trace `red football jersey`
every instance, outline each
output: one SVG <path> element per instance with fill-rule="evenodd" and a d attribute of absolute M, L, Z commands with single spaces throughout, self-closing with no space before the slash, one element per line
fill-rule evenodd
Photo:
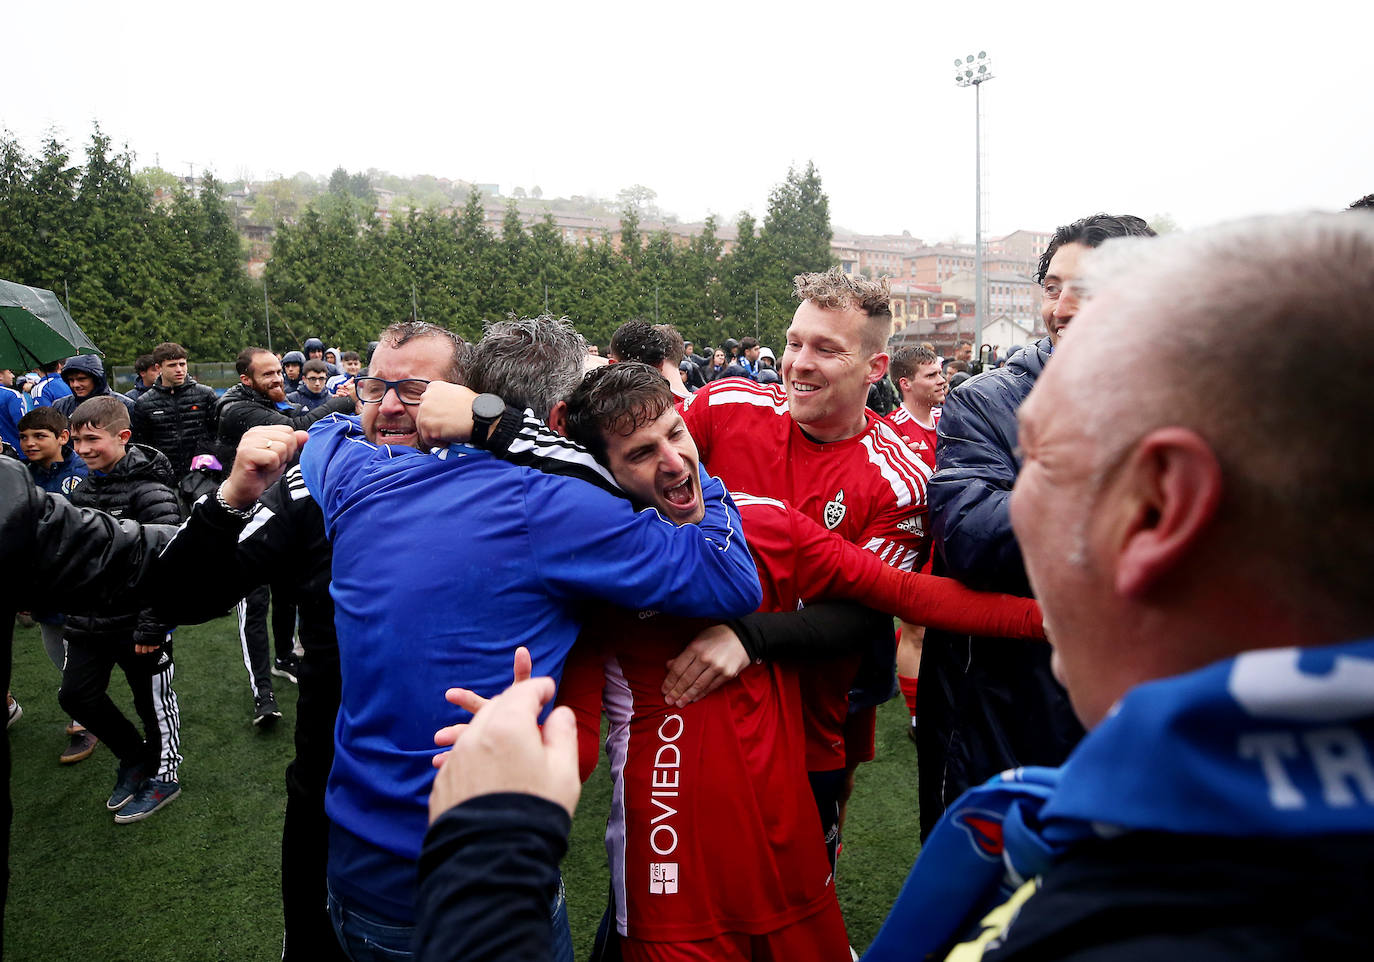
<path fill-rule="evenodd" d="M 936 407 L 931 409 L 932 420 L 929 428 L 922 424 L 903 406 L 898 406 L 887 418 L 899 434 L 908 442 L 908 446 L 924 460 L 933 471 L 936 465 L 936 451 L 937 427 L 941 414 L 942 408 Z"/>
<path fill-rule="evenodd" d="M 932 470 L 908 447 L 889 422 L 866 409 L 867 427 L 854 437 L 833 443 L 810 440 L 790 415 L 784 387 L 731 378 L 710 383 L 689 399 L 685 419 L 705 466 L 730 489 L 783 500 L 848 541 L 874 552 L 886 563 L 910 571 L 923 561 L 928 551 L 926 485 Z M 845 766 L 843 729 L 848 707 L 847 695 L 861 656 L 857 655 L 805 668 L 802 675 L 809 771 L 831 771 Z"/>
<path fill-rule="evenodd" d="M 756 664 L 706 698 L 679 709 L 665 705 L 661 692 L 666 663 L 710 620 L 672 618 L 654 613 L 612 610 L 593 627 L 588 627 L 567 661 L 557 698 L 578 716 L 580 761 L 584 780 L 595 766 L 602 702 L 611 721 L 607 747 L 614 784 L 607 838 L 620 934 L 646 941 L 695 941 L 731 932 L 760 935 L 809 917 L 833 898 L 829 867 L 806 774 L 800 724 L 800 692 L 795 672 L 780 664 Z M 807 600 L 848 597 L 920 622 L 947 612 L 952 627 L 1028 635 L 1039 626 L 1038 609 L 1030 599 L 978 594 L 950 580 L 904 575 L 779 501 L 735 495 L 763 592 L 762 611 L 788 611 Z M 816 946 L 818 959 L 834 958 L 834 947 Z"/>

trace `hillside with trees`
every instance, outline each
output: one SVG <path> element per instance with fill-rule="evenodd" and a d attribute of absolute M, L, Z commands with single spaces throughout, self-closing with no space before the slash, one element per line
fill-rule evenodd
<path fill-rule="evenodd" d="M 453 204 L 454 181 L 335 171 L 326 183 L 303 174 L 267 183 L 249 199 L 241 184 L 229 185 L 239 205 L 276 226 L 261 281 L 243 270 L 249 241 L 239 236 L 225 187 L 207 174 L 191 184 L 153 167 L 135 173 L 129 151 L 116 151 L 97 127 L 80 163 L 64 144 L 51 139 L 32 157 L 12 139 L 0 140 L 0 278 L 54 290 L 112 362 L 126 363 L 162 339 L 178 339 L 199 359 L 229 358 L 243 345 L 267 343 L 266 312 L 277 349 L 315 335 L 345 346 L 361 346 L 388 323 L 414 316 L 452 328 L 470 339 L 480 336 L 483 321 L 548 312 L 570 317 L 590 340 L 604 344 L 617 326 L 633 316 L 673 323 L 700 344 L 755 333 L 777 347 L 792 313 L 791 276 L 831 266 L 829 204 L 814 165 L 792 171 L 772 190 L 762 225 L 743 212 L 735 224 L 737 239 L 729 251 L 713 218 L 691 237 L 667 230 L 653 191 L 639 184 L 620 192 L 615 209 L 588 199 L 550 200 L 543 218 L 530 223 L 511 198 L 499 227 L 489 225 L 482 195 L 473 185 Z M 553 217 L 571 203 L 619 218 L 619 226 L 585 242 L 568 238 Z M 377 213 L 378 190 L 409 197 L 384 220 Z"/>

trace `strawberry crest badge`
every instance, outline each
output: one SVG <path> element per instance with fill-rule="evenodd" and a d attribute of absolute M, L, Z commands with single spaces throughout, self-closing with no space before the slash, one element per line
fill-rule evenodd
<path fill-rule="evenodd" d="M 827 528 L 832 531 L 840 525 L 846 515 L 847 509 L 844 503 L 844 493 L 842 489 L 837 492 L 833 500 L 826 503 L 823 514 L 823 519 Z"/>

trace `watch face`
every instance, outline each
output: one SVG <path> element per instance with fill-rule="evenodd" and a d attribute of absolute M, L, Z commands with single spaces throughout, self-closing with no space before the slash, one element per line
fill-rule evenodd
<path fill-rule="evenodd" d="M 499 418 L 504 411 L 504 402 L 495 395 L 487 393 L 479 395 L 474 399 L 472 407 L 474 418 L 489 421 Z"/>

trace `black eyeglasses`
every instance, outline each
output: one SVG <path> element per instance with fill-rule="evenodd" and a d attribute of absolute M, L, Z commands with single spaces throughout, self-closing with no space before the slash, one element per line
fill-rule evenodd
<path fill-rule="evenodd" d="M 403 404 L 410 405 L 419 404 L 430 381 L 424 379 L 410 378 L 393 381 L 375 377 L 359 377 L 354 380 L 358 400 L 363 403 L 381 403 L 388 390 L 395 390 L 398 398 Z"/>

